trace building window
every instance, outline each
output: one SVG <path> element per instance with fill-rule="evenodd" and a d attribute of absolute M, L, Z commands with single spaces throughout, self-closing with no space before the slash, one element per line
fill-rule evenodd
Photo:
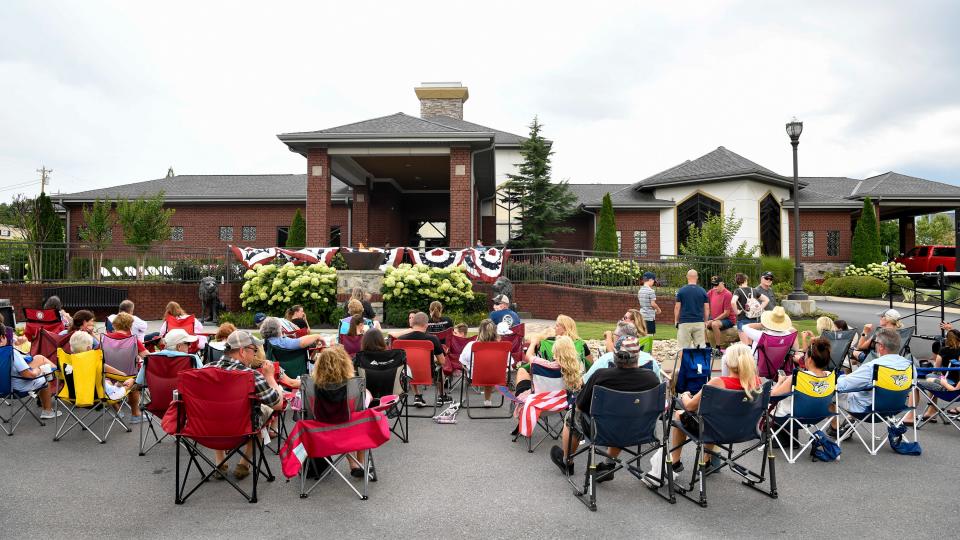
<path fill-rule="evenodd" d="M 219 226 L 219 239 L 222 241 L 233 241 L 233 226 Z"/>
<path fill-rule="evenodd" d="M 243 226 L 241 236 L 242 240 L 247 241 L 256 241 L 256 226 Z"/>
<path fill-rule="evenodd" d="M 827 255 L 833 257 L 839 256 L 840 246 L 840 231 L 836 230 L 832 230 L 827 232 Z"/>
<path fill-rule="evenodd" d="M 329 247 L 341 247 L 341 226 L 331 226 L 329 236 Z"/>
<path fill-rule="evenodd" d="M 648 255 L 647 231 L 643 230 L 644 231 L 634 231 L 634 254 L 640 256 L 644 256 Z"/>
<path fill-rule="evenodd" d="M 760 201 L 760 228 L 761 252 L 763 255 L 780 257 L 781 253 L 781 209 L 780 205 L 772 194 L 769 194 Z"/>
<path fill-rule="evenodd" d="M 815 254 L 815 235 L 814 231 L 801 231 L 801 255 L 804 257 L 813 257 Z"/>
<path fill-rule="evenodd" d="M 495 242 L 498 244 L 505 244 L 510 240 L 514 239 L 520 234 L 521 224 L 520 220 L 521 214 L 518 195 L 505 188 L 506 183 L 498 189 L 496 197 L 495 215 L 496 225 L 496 237 Z"/>
<path fill-rule="evenodd" d="M 289 229 L 286 225 L 282 227 L 277 227 L 277 241 L 276 243 L 277 247 L 286 247 Z"/>
<path fill-rule="evenodd" d="M 181 226 L 172 226 L 170 229 L 170 240 L 176 242 L 180 242 L 184 241 L 184 228 Z"/>
<path fill-rule="evenodd" d="M 617 243 L 617 248 L 618 254 L 623 252 L 622 251 L 622 231 L 618 230 L 616 231 Z"/>
<path fill-rule="evenodd" d="M 689 233 L 690 227 L 692 226 L 698 229 L 702 227 L 704 222 L 712 215 L 717 215 L 721 213 L 721 202 L 701 193 L 696 193 L 678 205 L 677 210 L 677 229 L 678 248 L 686 243 Z"/>

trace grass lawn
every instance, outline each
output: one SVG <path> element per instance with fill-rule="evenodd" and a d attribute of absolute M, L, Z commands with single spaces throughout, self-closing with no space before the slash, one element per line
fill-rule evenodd
<path fill-rule="evenodd" d="M 578 332 L 583 339 L 595 339 L 599 340 L 603 339 L 603 332 L 609 330 L 615 329 L 615 323 L 605 322 L 582 322 L 578 321 L 577 326 Z M 658 323 L 655 339 L 661 340 L 676 339 L 676 329 L 673 325 L 666 323 Z M 812 319 L 794 321 L 794 327 L 801 331 L 807 330 L 814 331 L 815 329 L 816 321 Z"/>

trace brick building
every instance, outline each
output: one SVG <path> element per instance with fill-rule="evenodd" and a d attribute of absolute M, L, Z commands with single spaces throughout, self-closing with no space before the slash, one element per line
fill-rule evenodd
<path fill-rule="evenodd" d="M 237 175 L 170 175 L 166 178 L 53 197 L 66 208 L 69 242 L 78 242 L 83 206 L 99 198 L 136 197 L 164 190 L 169 208 L 176 208 L 168 247 L 283 246 L 295 211 L 300 208 L 306 217 L 308 245 L 437 246 L 465 247 L 475 243 L 502 244 L 518 231 L 519 210 L 498 195 L 498 187 L 516 170 L 524 137 L 463 120 L 469 90 L 458 83 L 425 83 L 414 90 L 420 102 L 420 117 L 399 113 L 317 131 L 280 134 L 278 138 L 289 150 L 304 156 L 306 174 Z M 622 254 L 649 259 L 677 253 L 691 225 L 700 226 L 709 214 L 721 212 L 744 220 L 736 241 L 759 246 L 763 255 L 792 255 L 792 180 L 722 147 L 631 184 L 570 184 L 578 200 L 577 213 L 568 221 L 574 232 L 556 238 L 556 248 L 591 250 L 596 217 L 604 194 L 611 193 Z M 866 196 L 876 201 L 881 219 L 901 219 L 901 246 L 908 250 L 914 242 L 912 217 L 960 207 L 960 187 L 889 172 L 864 180 L 841 177 L 804 177 L 800 179 L 801 236 L 803 259 L 811 273 L 848 264 L 853 229 Z"/>

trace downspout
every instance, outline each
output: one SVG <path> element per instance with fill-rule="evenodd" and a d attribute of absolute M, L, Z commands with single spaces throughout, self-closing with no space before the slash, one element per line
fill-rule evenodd
<path fill-rule="evenodd" d="M 353 247 L 352 238 L 352 223 L 353 219 L 352 210 L 352 205 L 353 201 L 350 197 L 346 197 L 345 200 L 347 207 L 347 241 L 346 245 L 349 247 Z M 343 243 L 341 240 L 341 246 Z"/>
<path fill-rule="evenodd" d="M 477 237 L 475 222 L 476 205 L 475 188 L 475 157 L 477 153 L 484 152 L 489 150 L 493 152 L 492 157 L 492 173 L 494 184 L 494 191 L 496 191 L 496 171 L 495 148 L 495 142 L 491 142 L 489 147 L 479 150 L 471 151 L 471 166 L 470 189 L 470 245 L 467 247 L 474 247 Z"/>

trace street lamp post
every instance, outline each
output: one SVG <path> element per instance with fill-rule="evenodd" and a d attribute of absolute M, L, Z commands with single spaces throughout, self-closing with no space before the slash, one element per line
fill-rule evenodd
<path fill-rule="evenodd" d="M 789 300 L 808 300 L 808 295 L 803 291 L 804 273 L 801 258 L 801 239 L 799 205 L 798 156 L 797 152 L 799 140 L 804 125 L 794 117 L 786 126 L 786 131 L 790 139 L 793 150 L 793 195 L 794 251 L 795 264 L 794 279 L 794 291 L 787 296 Z"/>

